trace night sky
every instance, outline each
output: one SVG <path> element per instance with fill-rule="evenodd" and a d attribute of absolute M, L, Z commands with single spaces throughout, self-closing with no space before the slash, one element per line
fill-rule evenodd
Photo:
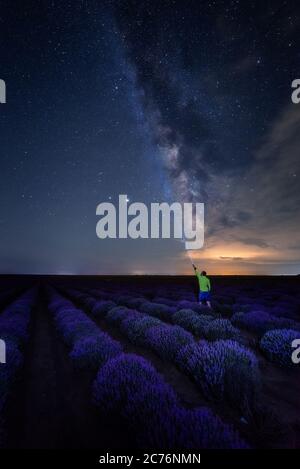
<path fill-rule="evenodd" d="M 119 194 L 127 194 L 131 202 L 205 202 L 205 248 L 193 254 L 194 261 L 210 273 L 300 274 L 300 106 L 291 102 L 291 82 L 300 76 L 300 4 L 296 1 L 196 1 L 192 0 L 66 1 L 7 1 L 0 2 L 0 78 L 6 81 L 8 102 L 0 106 L 0 273 L 178 274 L 192 271 L 183 243 L 175 240 L 99 240 L 96 236 L 96 206 L 103 201 L 117 202 Z"/>

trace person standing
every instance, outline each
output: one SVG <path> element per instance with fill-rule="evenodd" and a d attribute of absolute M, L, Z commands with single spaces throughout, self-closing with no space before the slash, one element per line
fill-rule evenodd
<path fill-rule="evenodd" d="M 196 267 L 193 263 L 193 267 L 199 283 L 199 303 L 203 303 L 207 304 L 208 307 L 211 308 L 211 301 L 210 303 L 211 295 L 211 284 L 210 280 L 207 276 L 206 272 L 204 271 L 203 270 L 200 274 Z"/>

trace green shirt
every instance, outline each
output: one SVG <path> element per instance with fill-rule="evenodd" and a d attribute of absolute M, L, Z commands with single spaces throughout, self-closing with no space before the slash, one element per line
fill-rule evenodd
<path fill-rule="evenodd" d="M 198 279 L 199 284 L 199 288 L 201 292 L 205 292 L 210 291 L 211 287 L 210 283 L 210 279 L 208 277 L 204 276 L 203 276 L 198 272 L 196 272 L 196 275 Z"/>

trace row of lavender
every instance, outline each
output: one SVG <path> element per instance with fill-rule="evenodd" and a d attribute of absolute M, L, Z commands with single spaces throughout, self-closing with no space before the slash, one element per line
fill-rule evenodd
<path fill-rule="evenodd" d="M 156 302 L 151 302 L 143 298 L 136 298 L 124 295 L 117 295 L 97 290 L 86 291 L 87 294 L 92 296 L 91 300 L 85 297 L 85 305 L 89 307 L 89 301 L 93 307 L 93 295 L 103 301 L 105 307 L 105 301 L 109 301 L 112 306 L 120 305 L 135 309 L 166 322 L 176 324 L 199 337 L 203 337 L 209 340 L 222 339 L 232 339 L 246 344 L 246 339 L 241 337 L 240 331 L 232 326 L 231 322 L 227 319 L 222 319 L 209 308 L 205 307 L 194 302 L 185 300 L 175 303 L 174 301 L 162 298 L 156 298 Z M 113 297 L 113 302 L 110 301 Z"/>
<path fill-rule="evenodd" d="M 120 304 L 132 308 L 136 308 L 140 311 L 165 321 L 180 325 L 180 326 L 199 337 L 203 337 L 209 340 L 224 340 L 231 339 L 248 346 L 249 342 L 240 332 L 244 330 L 254 334 L 258 337 L 260 349 L 268 359 L 278 366 L 293 368 L 295 366 L 291 359 L 292 351 L 291 345 L 294 339 L 300 339 L 300 324 L 294 320 L 283 317 L 274 317 L 264 311 L 250 311 L 245 313 L 237 312 L 229 319 L 220 318 L 216 319 L 216 315 L 208 314 L 211 313 L 208 309 L 194 302 L 188 301 L 181 301 L 177 303 L 171 300 L 162 298 L 156 298 L 161 303 L 150 302 L 143 298 L 133 298 L 127 295 L 113 295 L 104 291 L 91 290 L 90 293 L 105 301 L 113 297 L 115 304 Z M 89 301 L 87 298 L 87 306 Z"/>
<path fill-rule="evenodd" d="M 0 306 L 1 310 L 8 304 L 17 296 L 17 292 L 16 289 L 12 288 L 4 291 L 2 291 L 0 293 Z"/>
<path fill-rule="evenodd" d="M 267 331 L 273 329 L 292 328 L 290 329 L 300 330 L 300 324 L 298 320 L 288 318 L 291 305 L 287 305 L 285 309 L 280 309 L 280 314 L 275 315 L 268 311 L 263 305 L 259 304 L 253 300 L 247 299 L 247 303 L 240 302 L 232 304 L 227 302 L 231 301 L 229 297 L 224 298 L 219 295 L 217 301 L 213 302 L 213 310 L 215 315 L 231 317 L 236 324 L 250 331 L 261 335 Z M 125 304 L 126 306 L 138 308 L 142 304 L 147 303 L 159 306 L 162 308 L 167 305 L 170 309 L 166 311 L 166 315 L 175 310 L 184 309 L 191 309 L 197 313 L 206 314 L 212 312 L 208 308 L 188 299 L 177 301 L 173 299 L 161 297 L 154 297 L 150 303 L 145 297 L 140 294 L 139 296 L 124 294 L 115 291 L 111 289 L 106 291 L 96 290 L 90 290 L 90 294 L 100 295 L 104 298 L 114 298 L 114 301 Z"/>
<path fill-rule="evenodd" d="M 271 317 L 282 317 L 289 318 L 299 321 L 300 307 L 300 297 L 299 282 L 295 279 L 286 279 L 274 278 L 270 279 L 248 278 L 244 280 L 240 278 L 234 280 L 229 278 L 224 278 L 220 279 L 213 279 L 213 290 L 212 303 L 216 311 L 223 315 L 231 315 L 236 312 L 261 311 L 267 312 Z M 196 298 L 196 280 L 194 286 L 194 292 L 191 283 L 187 285 L 175 283 L 167 285 L 158 283 L 148 287 L 143 284 L 142 288 L 137 289 L 130 286 L 118 288 L 118 294 L 128 294 L 129 292 L 131 297 L 145 297 L 153 302 L 162 303 L 167 300 L 169 304 L 175 305 L 183 299 L 194 302 Z M 116 292 L 108 283 L 104 288 L 111 293 Z M 281 287 L 284 282 L 284 288 Z"/>
<path fill-rule="evenodd" d="M 126 425 L 128 430 L 133 428 L 137 444 L 142 447 L 173 448 L 242 448 L 247 446 L 232 428 L 224 423 L 208 408 L 189 410 L 183 407 L 174 391 L 148 361 L 136 355 L 123 353 L 121 345 L 104 332 L 87 316 L 70 301 L 66 299 L 53 290 L 48 289 L 49 309 L 53 315 L 56 326 L 62 337 L 70 349 L 70 356 L 74 363 L 83 368 L 99 369 L 93 387 L 93 395 L 95 404 L 99 407 L 100 412 L 112 419 L 121 418 Z"/>
<path fill-rule="evenodd" d="M 212 304 L 215 310 L 220 314 L 230 316 L 237 312 L 261 311 L 266 313 L 273 318 L 280 317 L 293 319 L 299 322 L 300 306 L 299 284 L 293 284 L 288 280 L 284 280 L 284 288 L 282 288 L 282 281 L 276 279 L 260 281 L 259 279 L 249 280 L 242 282 L 239 278 L 234 282 L 230 279 L 230 285 L 226 285 L 225 279 L 217 281 L 213 280 L 213 288 Z M 143 297 L 151 300 L 151 302 L 163 303 L 167 300 L 167 304 L 175 306 L 184 299 L 190 302 L 195 302 L 196 296 L 196 290 L 191 289 L 191 284 L 188 288 L 178 285 L 173 285 L 164 286 L 158 284 L 150 288 L 144 287 L 136 291 L 132 288 L 122 289 L 118 288 L 118 294 L 128 294 L 129 292 L 131 297 Z M 106 284 L 105 289 L 111 293 L 115 293 L 115 290 L 110 286 Z"/>
<path fill-rule="evenodd" d="M 36 289 L 31 289 L 7 307 L 0 315 L 0 338 L 5 344 L 6 354 L 5 363 L 0 364 L 0 446 L 3 441 L 3 437 L 1 429 L 3 426 L 3 413 L 6 402 L 23 362 L 23 356 L 24 346 L 28 339 L 29 335 L 29 326 L 31 315 L 36 299 L 37 294 Z"/>
<path fill-rule="evenodd" d="M 206 399 L 218 404 L 222 403 L 231 406 L 233 413 L 232 418 L 237 422 L 243 422 L 245 430 L 260 445 L 264 436 L 268 433 L 269 442 L 265 441 L 263 443 L 273 445 L 280 432 L 281 423 L 270 408 L 261 404 L 261 377 L 256 356 L 244 346 L 232 340 L 217 340 L 213 342 L 201 341 L 197 342 L 193 335 L 176 325 L 168 325 L 158 318 L 126 307 L 118 306 L 113 302 L 108 300 L 100 300 L 80 291 L 68 290 L 68 295 L 75 301 L 85 307 L 95 319 L 103 319 L 113 327 L 118 327 L 127 338 L 135 345 L 150 349 L 156 353 L 161 359 L 169 361 L 176 365 L 182 371 L 193 379 Z"/>
<path fill-rule="evenodd" d="M 89 308 L 91 313 L 95 318 L 104 316 L 108 323 L 119 328 L 133 344 L 148 348 L 155 352 L 164 360 L 168 360 L 175 364 L 184 372 L 193 378 L 207 399 L 226 400 L 239 407 L 240 412 L 245 412 L 246 404 L 252 408 L 254 404 L 253 400 L 259 389 L 260 379 L 257 360 L 254 354 L 244 346 L 232 340 L 217 340 L 211 343 L 204 341 L 196 341 L 193 335 L 178 325 L 170 325 L 164 322 L 164 314 L 159 317 L 150 316 L 158 311 L 150 307 L 151 313 L 149 315 L 149 303 L 146 307 L 140 306 L 140 312 L 126 307 L 120 307 L 109 301 L 98 301 L 84 293 L 72 291 L 70 293 L 74 300 L 81 301 L 83 305 Z M 182 313 L 179 311 L 172 314 L 176 317 Z M 207 323 L 218 321 L 212 317 Z M 201 319 L 195 312 L 196 318 Z M 181 311 L 185 314 L 186 310 Z"/>

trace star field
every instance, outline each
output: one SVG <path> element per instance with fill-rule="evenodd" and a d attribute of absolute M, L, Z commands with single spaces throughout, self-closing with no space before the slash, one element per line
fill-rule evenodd
<path fill-rule="evenodd" d="M 181 244 L 175 241 L 99 241 L 95 233 L 97 204 L 104 201 L 116 202 L 119 194 L 127 194 L 130 201 L 152 202 L 175 201 L 205 202 L 206 207 L 206 232 L 205 249 L 198 256 L 215 273 L 225 272 L 252 273 L 298 273 L 300 261 L 299 214 L 300 194 L 298 179 L 300 172 L 298 155 L 300 128 L 300 108 L 291 103 L 291 81 L 299 76 L 299 59 L 300 7 L 293 1 L 270 2 L 154 0 L 50 2 L 27 1 L 3 2 L 0 9 L 0 76 L 7 84 L 7 104 L 0 106 L 1 159 L 0 210 L 0 271 L 5 272 L 62 273 L 185 273 L 189 270 Z"/>

